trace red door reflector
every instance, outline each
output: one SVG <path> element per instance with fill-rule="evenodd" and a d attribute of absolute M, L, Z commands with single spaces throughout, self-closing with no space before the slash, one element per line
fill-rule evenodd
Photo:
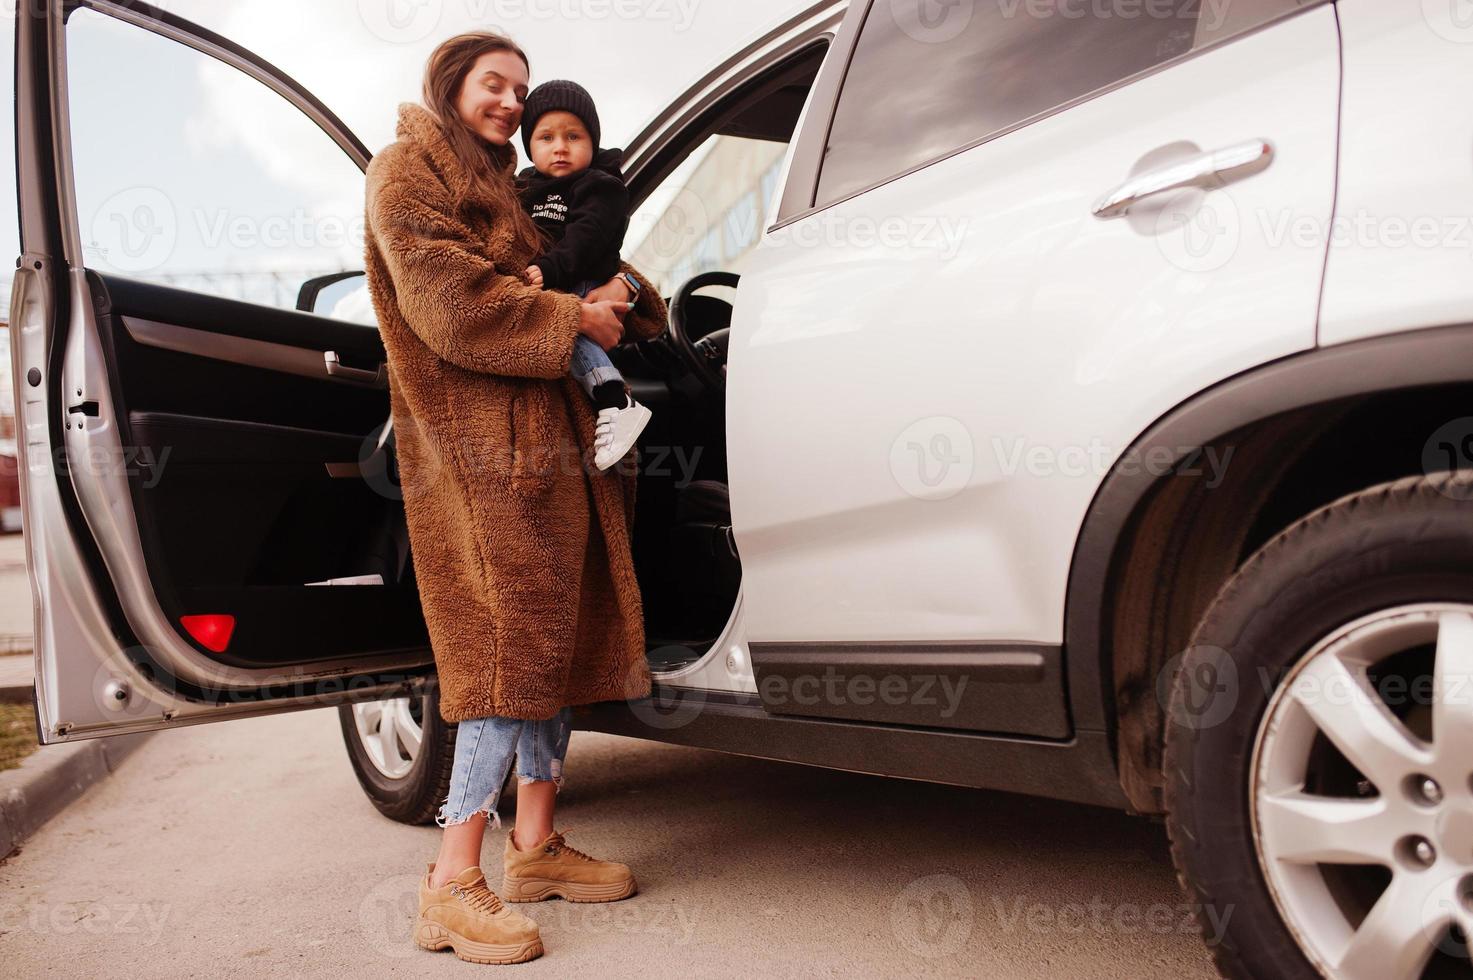
<path fill-rule="evenodd" d="M 235 616 L 227 614 L 203 614 L 181 616 L 181 623 L 190 636 L 206 648 L 214 652 L 224 652 L 230 643 L 235 624 Z"/>

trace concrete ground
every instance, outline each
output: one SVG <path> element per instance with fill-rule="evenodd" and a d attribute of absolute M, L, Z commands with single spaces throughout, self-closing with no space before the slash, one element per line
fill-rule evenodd
<path fill-rule="evenodd" d="M 518 976 L 938 976 L 1010 978 L 1188 978 L 1214 975 L 1171 871 L 1162 828 L 1115 812 L 1006 795 L 812 769 L 582 732 L 573 735 L 559 821 L 573 846 L 632 864 L 642 885 L 636 897 L 606 905 L 574 905 L 555 900 L 523 907 L 542 925 L 546 956 L 510 970 Z M 406 827 L 381 817 L 360 792 L 345 755 L 334 710 L 314 710 L 159 733 L 0 866 L 0 940 L 6 976 L 292 976 L 488 975 L 499 970 L 416 949 L 409 938 L 417 881 L 437 845 L 437 827 Z M 497 888 L 503 830 L 487 834 L 488 883 Z"/>

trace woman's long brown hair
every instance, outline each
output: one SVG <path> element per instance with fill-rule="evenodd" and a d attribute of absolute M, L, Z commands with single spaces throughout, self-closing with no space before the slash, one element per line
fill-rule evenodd
<path fill-rule="evenodd" d="M 469 182 L 455 203 L 458 208 L 472 191 L 495 203 L 498 212 L 512 223 L 513 240 L 533 255 L 539 254 L 544 246 L 540 230 L 521 207 L 513 180 L 505 174 L 515 165 L 516 151 L 510 142 L 503 147 L 491 144 L 468 127 L 461 118 L 456 104 L 465 78 L 479 57 L 487 52 L 508 51 L 519 57 L 530 71 L 530 63 L 524 51 L 507 36 L 495 32 L 480 30 L 455 35 L 438 45 L 428 59 L 423 84 L 423 102 L 439 120 L 450 147 L 469 176 Z"/>

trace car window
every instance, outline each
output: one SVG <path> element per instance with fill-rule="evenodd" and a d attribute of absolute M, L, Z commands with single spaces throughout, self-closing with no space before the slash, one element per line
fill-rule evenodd
<path fill-rule="evenodd" d="M 67 61 L 70 125 L 79 227 L 86 265 L 98 271 L 278 308 L 294 309 L 302 283 L 319 276 L 362 269 L 364 176 L 352 159 L 302 112 L 258 81 L 192 48 L 107 16 L 79 8 L 68 20 Z M 339 295 L 331 307 L 318 306 L 323 314 L 361 321 L 361 305 Z"/>
<path fill-rule="evenodd" d="M 723 135 L 713 135 L 700 145 L 644 201 L 632 215 L 623 256 L 667 295 L 692 276 L 717 269 L 741 274 L 747 255 L 756 245 L 775 204 L 778 178 L 788 143 Z"/>
<path fill-rule="evenodd" d="M 863 23 L 835 110 L 821 168 L 815 205 L 830 203 L 1158 65 L 1312 3 L 1305 0 L 1152 0 L 1116 4 L 1081 0 L 974 0 L 950 4 L 933 0 L 874 0 Z"/>

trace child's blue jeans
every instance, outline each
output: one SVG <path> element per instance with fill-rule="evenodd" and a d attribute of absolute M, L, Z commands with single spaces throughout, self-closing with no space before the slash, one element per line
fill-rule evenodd
<path fill-rule="evenodd" d="M 591 397 L 596 386 L 611 380 L 623 380 L 622 375 L 612 363 L 606 352 L 586 335 L 580 333 L 575 340 L 570 371 Z M 588 280 L 577 284 L 573 290 L 582 298 L 591 290 L 601 285 L 602 281 Z"/>
<path fill-rule="evenodd" d="M 487 813 L 493 829 L 501 826 L 496 807 L 514 756 L 518 762 L 519 785 L 537 781 L 554 781 L 559 792 L 562 784 L 562 768 L 569 742 L 571 710 L 565 706 L 558 714 L 547 720 L 527 720 L 495 716 L 461 721 L 458 726 L 449 792 L 436 817 L 437 826 L 443 827 L 464 822 L 477 813 Z"/>

